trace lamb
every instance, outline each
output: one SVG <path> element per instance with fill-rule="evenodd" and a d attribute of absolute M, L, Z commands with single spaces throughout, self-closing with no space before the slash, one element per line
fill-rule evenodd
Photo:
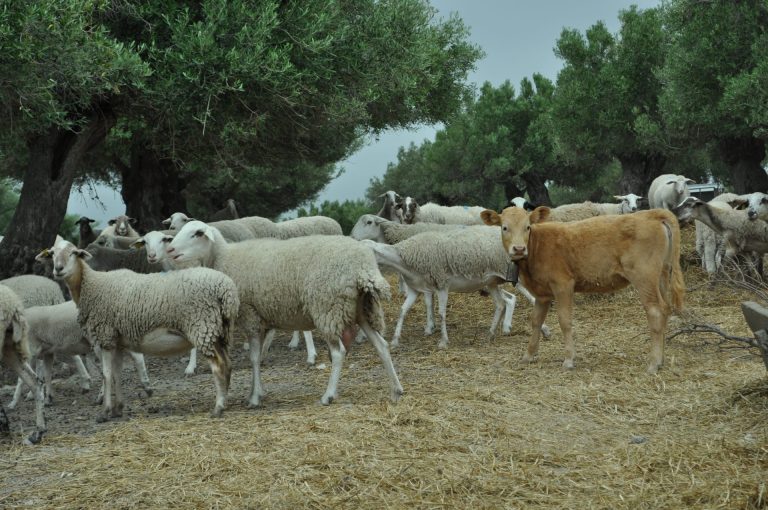
<path fill-rule="evenodd" d="M 79 232 L 78 247 L 83 248 L 95 241 L 101 232 L 100 230 L 93 230 L 90 224 L 95 222 L 96 220 L 83 216 L 76 223 L 79 227 Z"/>
<path fill-rule="evenodd" d="M 420 206 L 417 203 L 414 207 L 415 211 L 413 223 L 420 222 L 424 222 L 446 224 L 483 225 L 479 215 L 486 208 L 475 206 L 443 206 L 430 202 Z M 406 210 L 403 214 L 405 223 L 406 215 Z"/>
<path fill-rule="evenodd" d="M 392 190 L 390 190 L 378 196 L 385 199 L 382 207 L 377 214 L 377 216 L 399 223 L 403 223 L 402 215 L 402 211 L 399 207 L 403 200 L 402 197 Z"/>
<path fill-rule="evenodd" d="M 123 350 L 168 356 L 186 352 L 194 345 L 209 360 L 216 388 L 215 404 L 211 415 L 218 418 L 223 414 L 230 381 L 231 370 L 228 351 L 232 335 L 232 328 L 238 314 L 239 300 L 234 282 L 224 274 L 205 268 L 192 268 L 160 275 L 134 273 L 127 270 L 104 272 L 93 270 L 86 262 L 92 255 L 66 241 L 38 254 L 37 259 L 53 258 L 54 276 L 65 281 L 78 307 L 78 322 L 88 336 L 101 350 L 103 375 L 105 384 L 103 414 L 98 421 L 104 421 L 122 414 L 123 401 L 120 374 Z M 115 394 L 114 403 L 112 399 L 113 385 Z"/>
<path fill-rule="evenodd" d="M 219 221 L 208 224 L 217 229 L 226 241 L 235 242 L 252 239 L 268 237 L 282 239 L 311 235 L 342 235 L 342 230 L 339 224 L 331 218 L 320 216 L 303 217 L 276 223 L 266 218 L 254 216 L 233 220 Z M 186 222 L 197 221 L 177 211 L 163 222 L 171 230 L 179 231 Z"/>
<path fill-rule="evenodd" d="M 108 221 L 109 226 L 102 231 L 102 235 L 106 233 L 106 234 L 137 238 L 139 237 L 139 233 L 132 226 L 138 221 L 134 218 L 131 218 L 125 215 L 120 215 Z"/>
<path fill-rule="evenodd" d="M 509 260 L 498 242 L 500 234 L 499 229 L 480 226 L 458 229 L 450 233 L 440 232 L 426 232 L 415 235 L 392 246 L 370 241 L 363 241 L 375 251 L 379 263 L 400 273 L 407 283 L 407 295 L 402 307 L 391 343 L 393 347 L 398 345 L 405 317 L 421 291 L 426 296 L 436 292 L 438 296 L 438 307 L 441 320 L 441 339 L 437 347 L 444 348 L 448 345 L 446 318 L 448 292 L 471 292 L 487 289 L 494 301 L 495 311 L 490 329 L 490 337 L 495 336 L 502 310 L 507 306 L 502 328 L 504 333 L 510 332 L 516 297 L 499 287 L 508 280 Z M 426 331 L 429 335 L 433 326 L 428 320 Z M 427 309 L 431 308 L 431 302 L 427 300 Z"/>
<path fill-rule="evenodd" d="M 725 249 L 723 239 L 720 235 L 705 224 L 699 221 L 695 221 L 696 237 L 695 245 L 697 254 L 701 257 L 703 269 L 711 275 L 717 272 L 721 264 L 723 253 Z M 732 209 L 735 202 L 740 196 L 732 193 L 723 193 L 710 200 L 709 204 L 713 207 L 721 209 Z"/>
<path fill-rule="evenodd" d="M 761 220 L 749 220 L 747 214 L 743 211 L 738 211 L 730 209 L 722 209 L 702 201 L 695 197 L 688 197 L 678 205 L 675 211 L 681 221 L 693 219 L 700 221 L 722 236 L 726 247 L 724 257 L 731 258 L 742 252 L 755 252 L 759 257 L 768 252 L 768 223 Z"/>
<path fill-rule="evenodd" d="M 191 221 L 184 226 L 170 244 L 168 252 L 175 262 L 187 263 L 196 261 L 232 276 L 238 286 L 241 302 L 238 324 L 250 339 L 250 355 L 253 373 L 249 407 L 259 407 L 264 392 L 260 377 L 261 343 L 266 329 L 305 330 L 319 329 L 326 341 L 331 354 L 332 368 L 329 383 L 320 403 L 327 405 L 337 398 L 337 388 L 346 351 L 359 325 L 376 349 L 390 380 L 392 401 L 396 401 L 403 391 L 392 363 L 387 343 L 382 336 L 384 321 L 380 301 L 389 295 L 389 286 L 379 271 L 373 252 L 352 239 L 342 236 L 307 236 L 284 240 L 260 239 L 228 244 L 217 230 L 199 221 Z"/>
<path fill-rule="evenodd" d="M 672 210 L 686 198 L 690 193 L 687 184 L 695 182 L 693 180 L 681 175 L 668 174 L 664 174 L 655 178 L 652 182 L 648 193 L 648 197 L 650 208 L 659 208 Z"/>
<path fill-rule="evenodd" d="M 39 442 L 46 430 L 46 425 L 44 413 L 43 383 L 25 361 L 29 354 L 27 332 L 28 328 L 23 309 L 23 304 L 19 298 L 10 288 L 0 285 L 0 326 L 4 332 L 0 337 L 0 357 L 26 384 L 35 389 L 36 413 L 36 428 L 25 441 L 26 444 L 35 444 Z"/>

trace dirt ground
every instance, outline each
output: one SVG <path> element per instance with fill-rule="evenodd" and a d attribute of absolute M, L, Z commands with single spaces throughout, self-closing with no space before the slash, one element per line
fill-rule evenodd
<path fill-rule="evenodd" d="M 34 422 L 32 401 L 11 412 L 12 437 L 0 441 L 0 508 L 209 508 L 213 507 L 500 508 L 768 508 L 768 378 L 761 360 L 733 343 L 720 346 L 712 335 L 680 335 L 668 341 L 664 368 L 655 376 L 647 375 L 648 335 L 645 315 L 632 289 L 608 296 L 579 296 L 575 311 L 576 369 L 561 369 L 564 353 L 554 310 L 546 320 L 555 334 L 543 343 L 537 363 L 521 364 L 529 329 L 530 304 L 519 298 L 511 334 L 486 339 L 493 308 L 490 298 L 475 294 L 450 296 L 448 313 L 449 349 L 437 350 L 438 335 L 423 336 L 424 308 L 418 303 L 407 319 L 400 346 L 392 355 L 406 395 L 397 403 L 389 402 L 387 378 L 371 345 L 354 346 L 347 358 L 339 387 L 339 400 L 326 407 L 318 404 L 331 370 L 326 348 L 318 338 L 318 365 L 307 367 L 304 350 L 289 351 L 286 333 L 276 339 L 262 375 L 268 394 L 261 409 L 246 409 L 251 367 L 239 344 L 232 350 L 234 369 L 229 405 L 222 420 L 208 418 L 215 394 L 209 370 L 201 361 L 196 376 L 184 377 L 185 359 L 146 359 L 155 394 L 148 398 L 140 389 L 132 363 L 126 362 L 124 378 L 128 407 L 122 419 L 96 424 L 99 408 L 92 404 L 97 388 L 83 395 L 68 370 L 57 364 L 55 405 L 46 409 L 49 431 L 41 445 L 23 448 L 20 443 Z M 705 275 L 685 259 L 688 309 L 734 335 L 748 335 L 738 304 L 750 295 L 707 285 Z M 385 305 L 390 336 L 402 299 L 396 295 Z M 13 387 L 5 385 L 0 392 L 1 402 L 9 402 Z M 672 319 L 670 332 L 684 325 L 679 317 Z"/>

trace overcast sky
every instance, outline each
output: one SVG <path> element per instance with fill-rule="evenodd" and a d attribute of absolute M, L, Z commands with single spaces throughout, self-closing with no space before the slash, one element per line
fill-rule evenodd
<path fill-rule="evenodd" d="M 476 70 L 469 75 L 469 81 L 478 85 L 488 81 L 497 86 L 508 79 L 518 88 L 520 80 L 538 72 L 554 81 L 563 63 L 554 56 L 553 47 L 563 28 L 574 28 L 583 31 L 601 19 L 613 33 L 619 31 L 618 12 L 633 4 L 643 9 L 659 5 L 659 0 L 457 0 L 431 0 L 442 18 L 456 11 L 470 29 L 470 39 L 485 51 L 486 56 L 478 62 Z M 344 173 L 321 192 L 316 202 L 362 198 L 371 178 L 383 175 L 389 162 L 395 162 L 398 148 L 414 142 L 419 145 L 424 139 L 434 139 L 436 127 L 426 126 L 415 130 L 386 132 L 343 163 Z M 68 207 L 69 214 L 85 215 L 100 221 L 101 225 L 108 219 L 124 212 L 124 205 L 119 193 L 99 185 L 96 190 L 103 206 L 90 196 L 92 192 L 73 192 Z"/>

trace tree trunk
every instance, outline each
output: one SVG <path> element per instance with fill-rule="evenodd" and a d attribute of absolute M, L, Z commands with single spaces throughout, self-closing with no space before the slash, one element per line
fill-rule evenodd
<path fill-rule="evenodd" d="M 96 145 L 102 142 L 115 120 L 111 113 L 101 111 L 92 114 L 85 125 L 77 132 L 57 128 L 53 128 L 29 139 L 27 143 L 29 157 L 18 205 L 0 247 L 0 276 L 4 278 L 15 275 L 32 273 L 45 274 L 47 269 L 34 261 L 34 257 L 44 248 L 52 246 L 65 214 L 72 184 L 85 154 Z"/>
<path fill-rule="evenodd" d="M 160 158 L 149 148 L 137 141 L 132 147 L 130 165 L 117 164 L 121 171 L 122 181 L 122 189 L 121 194 L 126 205 L 126 214 L 138 220 L 134 227 L 140 232 L 163 229 L 162 221 L 175 212 L 188 212 L 184 192 L 186 183 L 179 173 L 172 160 Z"/>
<path fill-rule="evenodd" d="M 663 173 L 667 160 L 666 156 L 658 154 L 629 154 L 618 156 L 622 169 L 622 175 L 619 182 L 619 190 L 621 194 L 626 194 L 633 193 L 640 196 L 646 196 L 651 183 L 655 178 Z"/>
<path fill-rule="evenodd" d="M 508 179 L 503 183 L 506 200 L 505 206 L 509 204 L 509 201 L 516 197 L 523 197 L 524 191 L 519 188 L 512 180 L 514 173 L 510 172 Z"/>
<path fill-rule="evenodd" d="M 542 205 L 551 206 L 552 204 L 548 191 L 545 185 L 547 178 L 537 172 L 526 172 L 521 177 L 526 185 L 526 190 L 528 194 L 528 200 L 535 205 Z"/>
<path fill-rule="evenodd" d="M 762 162 L 766 155 L 765 142 L 757 138 L 721 139 L 719 146 L 725 162 L 729 165 L 731 172 L 731 178 L 735 193 L 742 194 L 758 191 L 763 192 L 768 192 L 768 176 L 762 166 Z"/>

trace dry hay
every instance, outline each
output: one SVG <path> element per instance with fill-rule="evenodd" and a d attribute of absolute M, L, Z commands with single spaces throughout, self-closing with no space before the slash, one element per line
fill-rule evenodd
<path fill-rule="evenodd" d="M 448 312 L 450 343 L 448 350 L 436 350 L 437 337 L 423 338 L 423 306 L 415 306 L 406 322 L 401 347 L 392 354 L 407 394 L 395 405 L 388 401 L 385 375 L 370 344 L 352 348 L 342 376 L 339 401 L 326 408 L 317 403 L 326 383 L 328 370 L 302 368 L 303 353 L 291 353 L 280 340 L 263 372 L 268 394 L 263 411 L 244 409 L 249 374 L 245 357 L 238 360 L 229 407 L 222 421 L 207 418 L 214 394 L 208 372 L 185 380 L 182 386 L 161 387 L 149 401 L 169 408 L 170 416 L 155 415 L 134 398 L 129 420 L 95 427 L 88 434 L 58 434 L 55 422 L 42 445 L 32 448 L 5 443 L 0 463 L 0 507 L 72 508 L 343 507 L 368 508 L 536 508 L 766 508 L 768 496 L 768 380 L 761 360 L 744 352 L 718 349 L 706 337 L 678 336 L 667 345 L 665 365 L 657 377 L 646 375 L 648 337 L 645 316 L 632 289 L 610 296 L 579 296 L 575 313 L 576 370 L 562 370 L 563 348 L 554 312 L 547 319 L 555 335 L 542 343 L 539 361 L 529 366 L 519 363 L 527 340 L 529 305 L 519 298 L 511 335 L 485 339 L 492 312 L 491 299 L 475 295 L 451 295 Z M 748 335 L 737 305 L 744 296 L 703 285 L 707 276 L 691 265 L 686 273 L 690 309 L 730 332 Z M 389 323 L 394 323 L 401 298 L 387 304 Z M 182 362 L 163 376 L 181 378 Z M 669 328 L 681 325 L 675 318 Z"/>

